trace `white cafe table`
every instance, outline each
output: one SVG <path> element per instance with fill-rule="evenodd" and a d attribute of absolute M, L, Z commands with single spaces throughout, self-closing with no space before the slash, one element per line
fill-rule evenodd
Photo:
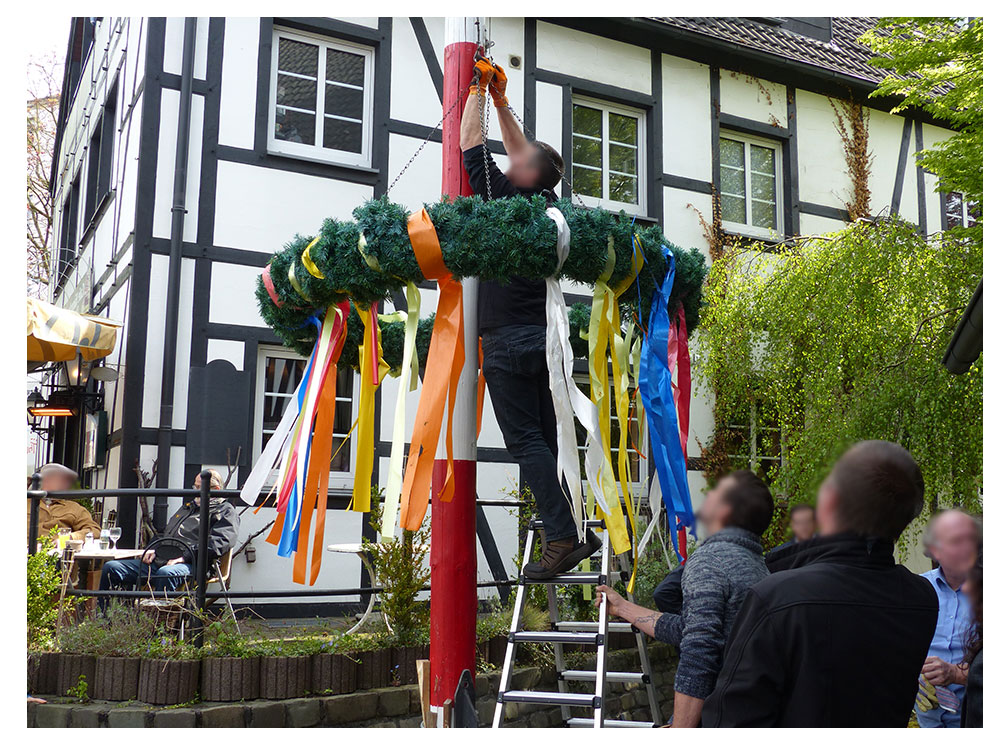
<path fill-rule="evenodd" d="M 372 588 L 377 585 L 375 572 L 371 565 L 368 554 L 364 549 L 363 545 L 355 543 L 345 543 L 343 544 L 332 544 L 327 546 L 327 551 L 343 554 L 353 554 L 358 556 L 365 567 L 368 571 Z M 373 592 L 369 597 L 367 608 L 356 624 L 347 631 L 346 634 L 351 634 L 361 628 L 371 614 L 373 610 L 375 602 L 375 595 Z M 390 633 L 392 632 L 387 619 L 386 623 Z"/>
<path fill-rule="evenodd" d="M 95 546 L 94 548 L 77 550 L 74 554 L 74 559 L 78 561 L 89 560 L 100 561 L 101 563 L 112 560 L 130 559 L 140 557 L 144 551 L 143 549 L 125 549 L 125 548 L 101 550 Z"/>

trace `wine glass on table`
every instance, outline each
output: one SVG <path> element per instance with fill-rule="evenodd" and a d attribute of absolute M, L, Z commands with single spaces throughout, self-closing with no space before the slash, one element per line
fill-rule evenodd
<path fill-rule="evenodd" d="M 117 541 L 121 536 L 122 530 L 119 526 L 114 526 L 109 529 L 109 536 L 112 542 L 113 548 L 115 550 L 117 550 Z"/>

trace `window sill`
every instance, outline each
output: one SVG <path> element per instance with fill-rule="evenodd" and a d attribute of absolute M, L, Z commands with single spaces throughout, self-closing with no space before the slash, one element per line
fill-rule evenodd
<path fill-rule="evenodd" d="M 116 191 L 108 190 L 97 204 L 92 217 L 86 227 L 78 243 L 78 247 L 81 248 L 90 240 L 100 222 L 111 203 Z"/>
<path fill-rule="evenodd" d="M 366 174 L 379 174 L 379 170 L 367 165 L 362 165 L 330 159 L 325 159 L 318 156 L 310 156 L 302 154 L 293 154 L 276 150 L 268 146 L 266 152 L 266 156 L 281 159 L 285 159 L 313 163 L 335 168 L 350 170 Z"/>

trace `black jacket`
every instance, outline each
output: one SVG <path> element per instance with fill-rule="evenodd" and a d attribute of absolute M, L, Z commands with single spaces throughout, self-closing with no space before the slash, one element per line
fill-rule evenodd
<path fill-rule="evenodd" d="M 938 604 L 931 583 L 894 562 L 892 545 L 887 541 L 867 540 L 851 535 L 816 538 L 789 548 L 770 567 L 777 571 L 751 588 L 730 635 L 716 689 L 704 704 L 703 726 L 906 727 L 913 706 L 919 674 L 936 627 Z"/>
<path fill-rule="evenodd" d="M 235 545 L 239 530 L 239 516 L 232 504 L 225 501 L 211 501 L 210 506 L 210 527 L 208 540 L 209 562 L 219 557 Z M 168 522 L 162 537 L 183 539 L 198 554 L 200 519 L 200 506 L 192 501 L 181 506 Z M 158 560 L 166 557 L 183 556 L 188 565 L 195 562 L 187 551 L 178 547 L 175 555 L 168 544 L 164 544 L 156 550 Z"/>
<path fill-rule="evenodd" d="M 484 279 L 480 279 L 477 303 L 479 331 L 510 325 L 546 325 L 545 306 L 545 280 L 513 276 L 506 282 Z M 551 202 L 555 195 L 544 189 L 525 189 L 514 186 L 497 166 L 488 150 L 485 159 L 482 146 L 476 146 L 463 152 L 463 161 L 471 186 L 477 195 L 486 200 L 488 196 L 486 184 L 489 179 L 493 198 L 502 198 L 540 194 Z"/>

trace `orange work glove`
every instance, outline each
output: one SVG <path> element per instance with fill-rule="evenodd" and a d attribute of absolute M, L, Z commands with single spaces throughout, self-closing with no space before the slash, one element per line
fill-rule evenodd
<path fill-rule="evenodd" d="M 505 94 L 508 79 L 503 69 L 499 64 L 494 64 L 494 75 L 492 80 L 489 85 L 490 93 L 493 99 L 494 106 L 498 108 L 507 107 L 509 103 Z"/>
<path fill-rule="evenodd" d="M 486 96 L 491 82 L 495 74 L 495 69 L 488 60 L 480 59 L 475 64 L 472 79 L 469 90 L 469 95 L 479 95 Z"/>

